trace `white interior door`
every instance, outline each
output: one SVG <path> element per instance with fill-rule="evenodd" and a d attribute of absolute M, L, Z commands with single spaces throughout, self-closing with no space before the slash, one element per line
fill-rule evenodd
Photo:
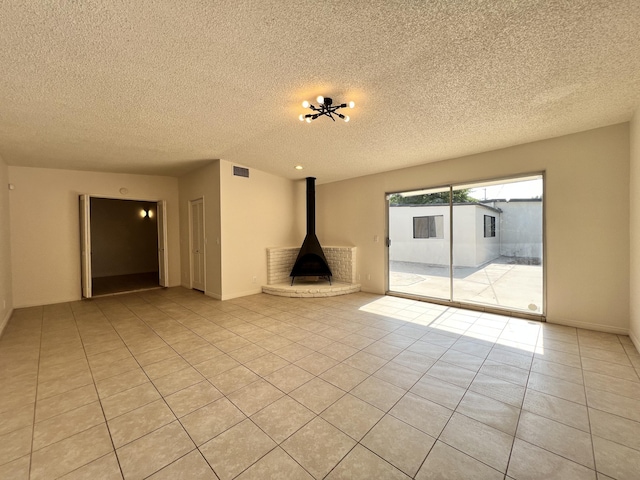
<path fill-rule="evenodd" d="M 81 280 L 82 296 L 85 298 L 92 298 L 91 251 L 90 213 L 90 195 L 80 195 L 79 199 L 80 203 L 80 228 L 81 250 Z"/>
<path fill-rule="evenodd" d="M 166 210 L 166 202 L 165 200 L 157 202 L 157 215 L 158 237 L 158 254 L 159 276 L 159 285 L 163 287 L 168 287 L 168 252 L 166 248 L 167 242 L 167 233 Z"/>
<path fill-rule="evenodd" d="M 205 292 L 205 247 L 204 224 L 204 206 L 203 197 L 195 200 L 190 201 L 190 215 L 191 233 L 190 237 L 191 243 L 190 247 L 191 255 L 191 288 Z"/>

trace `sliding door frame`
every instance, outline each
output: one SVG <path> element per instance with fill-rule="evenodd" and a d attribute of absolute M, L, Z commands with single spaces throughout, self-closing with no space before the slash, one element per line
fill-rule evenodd
<path fill-rule="evenodd" d="M 507 315 L 514 317 L 546 322 L 547 300 L 547 239 L 546 216 L 546 171 L 535 171 L 521 173 L 503 177 L 492 177 L 481 179 L 452 182 L 446 185 L 439 185 L 392 191 L 385 193 L 386 221 L 385 264 L 386 280 L 385 287 L 386 295 L 412 299 L 425 302 L 477 311 Z M 454 224 L 453 215 L 453 192 L 456 187 L 491 182 L 503 182 L 507 183 L 511 180 L 535 176 L 540 176 L 542 180 L 542 274 L 542 310 L 540 314 L 488 305 L 453 300 L 454 274 L 453 276 L 454 260 L 453 255 L 454 241 L 453 228 Z M 449 244 L 449 299 L 425 296 L 393 291 L 390 290 L 390 255 L 389 250 L 392 241 L 389 216 L 390 204 L 390 197 L 395 194 L 410 192 L 418 192 L 424 190 L 441 190 L 449 188 L 449 213 L 450 217 L 449 228 L 450 239 Z"/>

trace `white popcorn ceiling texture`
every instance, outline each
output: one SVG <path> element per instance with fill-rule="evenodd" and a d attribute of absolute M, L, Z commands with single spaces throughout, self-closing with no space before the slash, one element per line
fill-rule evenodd
<path fill-rule="evenodd" d="M 8 0 L 0 3 L 0 157 L 10 165 L 169 175 L 180 175 L 217 158 L 293 179 L 313 175 L 322 183 L 470 154 L 628 121 L 640 102 L 640 0 L 350 0 L 332 1 L 306 0 L 150 0 L 118 1 Z M 309 124 L 298 121 L 302 99 L 314 100 L 318 94 L 356 103 L 349 124 L 321 118 Z M 296 164 L 305 165 L 302 171 L 293 170 Z"/>

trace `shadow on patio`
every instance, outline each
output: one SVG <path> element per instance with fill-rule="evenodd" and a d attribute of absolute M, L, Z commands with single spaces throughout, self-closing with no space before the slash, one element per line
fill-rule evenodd
<path fill-rule="evenodd" d="M 542 314 L 543 292 L 543 270 L 541 265 L 533 265 L 525 260 L 519 260 L 513 257 L 500 257 L 479 267 L 454 267 L 453 276 L 453 294 L 450 298 L 449 267 L 409 262 L 390 261 L 389 270 L 389 291 L 394 292 L 444 299 L 498 307 L 522 311 L 535 314 Z"/>

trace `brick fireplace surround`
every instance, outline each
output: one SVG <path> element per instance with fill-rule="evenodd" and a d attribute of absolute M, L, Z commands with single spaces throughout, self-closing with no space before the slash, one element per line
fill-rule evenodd
<path fill-rule="evenodd" d="M 267 285 L 262 288 L 263 292 L 274 295 L 292 297 L 324 297 L 342 295 L 360 291 L 360 284 L 356 284 L 356 247 L 333 246 L 323 247 L 324 253 L 332 273 L 332 285 L 327 281 L 311 281 L 298 277 L 292 287 L 290 274 L 298 254 L 300 247 L 281 247 L 267 248 Z"/>

